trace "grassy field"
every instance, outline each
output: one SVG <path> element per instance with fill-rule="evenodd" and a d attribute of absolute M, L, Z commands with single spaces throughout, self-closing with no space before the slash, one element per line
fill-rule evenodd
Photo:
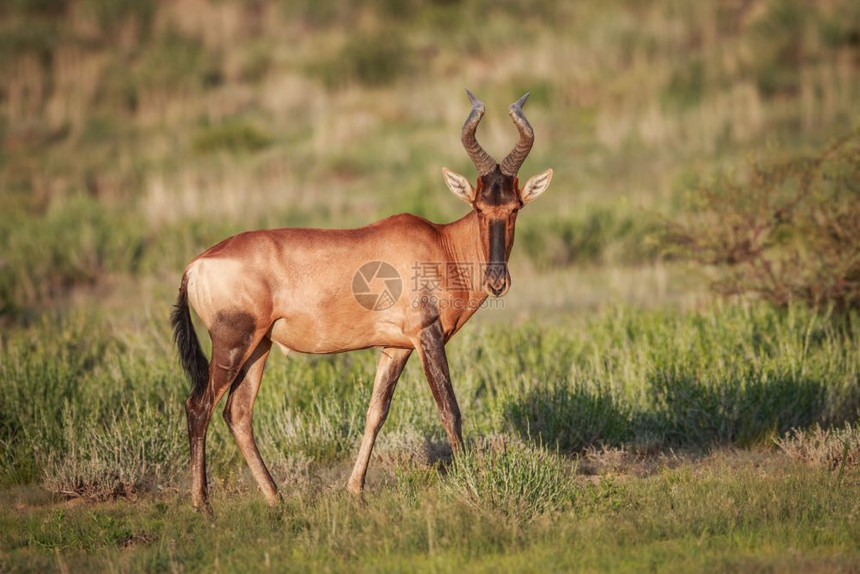
<path fill-rule="evenodd" d="M 700 187 L 729 178 L 740 198 L 760 165 L 806 160 L 860 127 L 860 13 L 855 2 L 786 0 L 564 3 L 475 0 L 262 1 L 43 0 L 0 5 L 0 467 L 0 571 L 61 571 L 640 571 L 860 572 L 860 320 L 855 310 L 796 304 L 776 308 L 750 297 L 715 298 L 706 286 L 717 270 L 688 265 L 662 242 L 670 221 L 710 221 L 685 211 Z M 417 360 L 407 365 L 371 462 L 366 497 L 355 501 L 343 489 L 362 433 L 378 350 L 319 357 L 271 355 L 255 413 L 255 434 L 285 500 L 277 509 L 266 508 L 223 421 L 213 420 L 208 447 L 214 523 L 189 508 L 184 400 L 189 390 L 176 359 L 167 319 L 185 262 L 232 232 L 258 227 L 359 225 L 404 210 L 445 222 L 465 209 L 442 185 L 442 165 L 473 177 L 458 135 L 469 106 L 462 88 L 471 88 L 488 106 L 478 137 L 491 153 L 502 156 L 516 140 L 505 107 L 527 90 L 533 93 L 525 109 L 538 137 L 521 176 L 554 167 L 553 187 L 520 216 L 511 264 L 513 287 L 500 308 L 482 310 L 447 347 L 468 450 L 453 460 Z M 853 193 L 851 170 L 823 178 Z M 822 212 L 809 211 L 803 225 L 815 225 Z"/>
<path fill-rule="evenodd" d="M 131 332 L 104 327 L 111 321 L 84 316 L 57 317 L 3 340 L 4 417 L 2 542 L 4 570 L 97 566 L 115 570 L 203 569 L 215 565 L 230 570 L 254 569 L 455 570 L 465 565 L 478 570 L 638 570 L 650 566 L 675 570 L 855 571 L 858 561 L 860 430 L 848 422 L 856 420 L 860 394 L 856 320 L 838 324 L 816 312 L 716 306 L 700 311 L 646 311 L 617 307 L 552 324 L 479 325 L 462 333 L 448 346 L 470 452 L 453 461 L 417 364 L 407 367 L 373 460 L 366 499 L 353 501 L 343 488 L 362 429 L 375 360 L 373 351 L 326 357 L 272 358 L 256 410 L 255 431 L 286 499 L 278 510 L 265 507 L 224 424 L 215 422 L 209 449 L 215 523 L 193 514 L 187 499 L 186 452 L 182 407 L 186 387 L 172 357 L 166 325 L 152 316 Z"/>
<path fill-rule="evenodd" d="M 213 503 L 219 516 L 213 524 L 192 512 L 182 496 L 171 493 L 99 504 L 49 504 L 44 493 L 18 490 L 5 493 L 2 538 L 5 549 L 4 570 L 194 571 L 212 568 L 229 571 L 489 571 L 665 571 L 857 572 L 858 509 L 856 472 L 837 473 L 766 454 L 717 454 L 694 460 L 679 459 L 641 478 L 617 470 L 599 477 L 574 479 L 551 455 L 511 449 L 504 456 L 517 459 L 473 475 L 456 467 L 445 476 L 415 467 L 400 469 L 396 477 L 373 489 L 360 504 L 341 491 L 320 487 L 290 492 L 282 506 L 273 510 L 253 496 L 233 490 Z M 502 485 L 525 478 L 540 486 L 540 513 L 523 514 L 508 501 L 513 494 Z M 468 484 L 479 483 L 479 496 L 472 495 Z M 508 502 L 495 503 L 493 495 Z"/>

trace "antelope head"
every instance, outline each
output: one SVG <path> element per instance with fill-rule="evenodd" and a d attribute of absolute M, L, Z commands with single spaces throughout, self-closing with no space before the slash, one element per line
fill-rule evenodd
<path fill-rule="evenodd" d="M 478 171 L 477 185 L 473 187 L 467 178 L 446 168 L 442 170 L 447 185 L 454 195 L 469 204 L 477 214 L 479 236 L 473 240 L 480 242 L 486 264 L 480 279 L 482 292 L 494 297 L 502 297 L 510 289 L 511 280 L 507 262 L 513 243 L 516 218 L 519 210 L 546 190 L 554 172 L 549 169 L 529 179 L 523 187 L 519 187 L 518 172 L 531 149 L 534 141 L 534 133 L 521 108 L 528 98 L 529 92 L 509 106 L 509 113 L 519 133 L 519 141 L 499 165 L 478 143 L 475 133 L 478 125 L 485 112 L 484 104 L 466 89 L 472 108 L 462 128 L 461 142 Z"/>

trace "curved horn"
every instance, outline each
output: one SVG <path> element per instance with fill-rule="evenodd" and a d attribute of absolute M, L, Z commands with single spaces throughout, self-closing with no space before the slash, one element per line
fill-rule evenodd
<path fill-rule="evenodd" d="M 509 106 L 509 114 L 517 128 L 520 135 L 520 139 L 514 148 L 503 161 L 500 168 L 502 173 L 509 176 L 515 176 L 532 148 L 534 141 L 534 135 L 533 128 L 523 114 L 522 110 L 522 106 L 531 94 L 527 92 L 524 96 Z"/>
<path fill-rule="evenodd" d="M 472 104 L 472 108 L 462 128 L 461 140 L 466 151 L 476 167 L 480 175 L 485 175 L 493 171 L 498 163 L 485 151 L 477 141 L 475 133 L 477 126 L 481 120 L 485 111 L 484 104 L 479 100 L 466 88 L 466 92 Z"/>

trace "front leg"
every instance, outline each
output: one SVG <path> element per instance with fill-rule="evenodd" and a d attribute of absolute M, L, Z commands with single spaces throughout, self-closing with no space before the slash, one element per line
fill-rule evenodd
<path fill-rule="evenodd" d="M 445 341 L 441 323 L 437 321 L 420 331 L 416 345 L 423 368 L 438 408 L 442 422 L 453 450 L 455 454 L 462 448 L 463 444 L 461 429 L 461 415 L 451 383 L 445 349 Z"/>
<path fill-rule="evenodd" d="M 370 403 L 366 417 L 366 425 L 363 439 L 355 465 L 347 485 L 348 490 L 352 493 L 358 495 L 363 490 L 367 468 L 376 437 L 387 416 L 392 398 L 398 379 L 413 349 L 385 348 L 382 352 L 377 371 Z"/>

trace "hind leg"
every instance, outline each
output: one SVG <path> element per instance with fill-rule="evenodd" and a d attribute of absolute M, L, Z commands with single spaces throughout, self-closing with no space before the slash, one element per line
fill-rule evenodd
<path fill-rule="evenodd" d="M 244 376 L 237 377 L 232 385 L 223 416 L 255 479 L 270 505 L 273 506 L 278 503 L 277 488 L 258 450 L 252 428 L 252 416 L 255 399 L 259 390 L 266 361 L 272 344 L 271 340 L 264 338 L 256 348 L 248 360 L 244 369 Z"/>
<path fill-rule="evenodd" d="M 223 395 L 240 373 L 254 350 L 265 335 L 265 330 L 255 330 L 253 318 L 248 315 L 221 316 L 210 329 L 210 335 L 212 339 L 212 357 L 209 369 L 209 378 L 206 388 L 201 391 L 196 389 L 186 401 L 186 409 L 191 457 L 190 463 L 192 483 L 192 504 L 197 510 L 209 515 L 212 513 L 208 500 L 208 490 L 206 474 L 205 447 L 207 430 L 215 407 Z"/>

